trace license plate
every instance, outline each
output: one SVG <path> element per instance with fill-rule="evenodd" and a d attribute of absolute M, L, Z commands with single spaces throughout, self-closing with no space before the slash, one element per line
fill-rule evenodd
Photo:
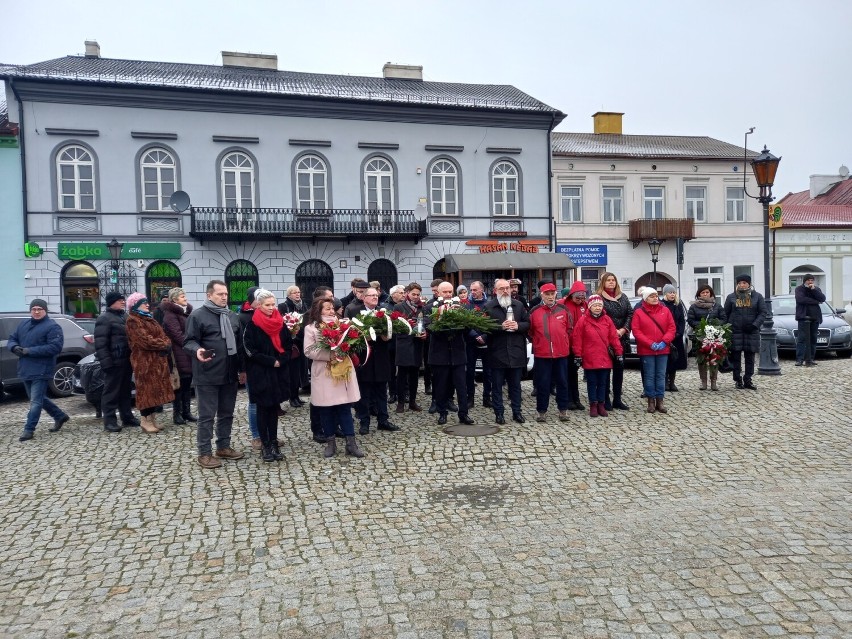
<path fill-rule="evenodd" d="M 827 344 L 828 342 L 828 338 L 824 337 L 818 337 L 817 340 L 817 344 Z"/>

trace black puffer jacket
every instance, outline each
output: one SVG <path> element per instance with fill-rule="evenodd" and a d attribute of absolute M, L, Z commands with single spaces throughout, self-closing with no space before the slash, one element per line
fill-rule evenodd
<path fill-rule="evenodd" d="M 693 330 L 697 329 L 703 318 L 720 320 L 724 324 L 725 320 L 722 306 L 718 302 L 714 296 L 706 302 L 702 298 L 697 298 L 692 303 L 687 312 L 687 323 Z"/>
<path fill-rule="evenodd" d="M 724 316 L 731 325 L 732 335 L 732 350 L 738 351 L 759 352 L 760 338 L 759 332 L 766 315 L 766 304 L 763 296 L 752 288 L 743 293 L 736 291 L 727 296 L 723 309 Z"/>
<path fill-rule="evenodd" d="M 126 312 L 109 308 L 97 318 L 94 331 L 95 346 L 97 358 L 101 365 L 102 370 L 107 370 L 119 366 L 130 366 L 130 348 L 126 332 Z"/>
<path fill-rule="evenodd" d="M 423 360 L 423 349 L 425 340 L 416 336 L 414 332 L 417 328 L 413 328 L 412 334 L 407 334 L 403 331 L 395 331 L 394 338 L 396 342 L 395 357 L 395 364 L 398 366 L 411 367 L 419 367 Z M 417 315 L 423 312 L 421 308 L 414 308 L 407 302 L 401 302 L 393 307 L 393 310 L 401 313 L 406 320 L 414 321 L 416 327 Z"/>

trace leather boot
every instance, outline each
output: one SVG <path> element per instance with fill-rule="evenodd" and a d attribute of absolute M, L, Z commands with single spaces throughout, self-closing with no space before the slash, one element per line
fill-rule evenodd
<path fill-rule="evenodd" d="M 652 398 L 647 398 L 647 413 L 654 413 L 656 410 L 656 403 L 654 399 Z"/>
<path fill-rule="evenodd" d="M 153 422 L 152 416 L 142 416 L 140 420 L 140 424 L 141 428 L 145 433 L 150 434 L 154 434 L 159 432 L 159 430 Z"/>
<path fill-rule="evenodd" d="M 699 365 L 699 374 L 701 382 L 699 390 L 707 390 L 708 373 L 706 365 Z"/>
<path fill-rule="evenodd" d="M 176 425 L 185 425 L 187 422 L 183 417 L 181 413 L 182 409 L 182 404 L 180 400 L 176 399 L 172 402 L 173 418 L 173 423 Z"/>
<path fill-rule="evenodd" d="M 608 411 L 613 409 L 613 404 L 611 400 L 611 397 L 609 392 L 607 392 L 605 396 L 605 400 L 601 405 L 604 409 Z M 601 414 L 600 411 L 600 405 L 599 408 L 599 414 Z"/>
<path fill-rule="evenodd" d="M 347 455 L 353 456 L 359 458 L 364 457 L 364 452 L 360 448 L 355 437 L 356 436 L 346 436 L 346 446 L 345 450 Z"/>
<path fill-rule="evenodd" d="M 662 413 L 666 413 L 668 412 L 666 408 L 664 406 L 664 399 L 662 398 L 656 398 L 656 411 Z"/>
<path fill-rule="evenodd" d="M 602 417 L 606 417 L 608 416 L 608 412 L 606 408 L 605 403 L 599 402 L 598 405 L 598 415 Z"/>
<path fill-rule="evenodd" d="M 409 409 L 414 412 L 418 412 L 422 411 L 422 407 L 415 401 L 413 400 L 409 402 Z"/>
<path fill-rule="evenodd" d="M 326 440 L 326 446 L 322 455 L 326 458 L 334 457 L 337 451 L 336 439 L 333 435 Z"/>
<path fill-rule="evenodd" d="M 273 456 L 276 461 L 280 461 L 284 459 L 283 455 L 280 450 L 280 447 L 276 439 L 271 445 Z"/>
<path fill-rule="evenodd" d="M 678 389 L 675 383 L 676 371 L 674 371 L 669 374 L 669 386 L 667 390 L 671 392 L 678 392 Z"/>
<path fill-rule="evenodd" d="M 718 391 L 719 389 L 717 385 L 718 370 L 714 370 L 710 372 L 710 387 L 712 391 Z"/>
<path fill-rule="evenodd" d="M 403 414 L 405 411 L 405 406 L 404 402 L 398 402 L 395 412 L 395 413 L 399 414 Z"/>
<path fill-rule="evenodd" d="M 191 413 L 191 394 L 189 390 L 183 396 L 182 404 L 183 402 L 182 417 L 188 422 L 198 422 L 197 417 Z"/>
<path fill-rule="evenodd" d="M 274 453 L 271 445 L 262 444 L 262 451 L 261 455 L 264 462 L 271 462 L 275 461 Z"/>
<path fill-rule="evenodd" d="M 612 406 L 616 409 L 621 410 L 629 410 L 629 406 L 625 404 L 622 400 L 622 396 L 619 394 L 615 394 L 613 398 Z"/>
<path fill-rule="evenodd" d="M 590 402 L 589 415 L 591 417 L 597 417 L 599 413 L 598 408 L 598 403 L 596 402 Z"/>

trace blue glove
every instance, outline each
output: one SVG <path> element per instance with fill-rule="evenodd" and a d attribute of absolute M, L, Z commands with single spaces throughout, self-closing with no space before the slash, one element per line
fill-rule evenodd
<path fill-rule="evenodd" d="M 651 349 L 654 351 L 660 351 L 664 347 L 662 342 L 655 342 L 651 344 Z"/>

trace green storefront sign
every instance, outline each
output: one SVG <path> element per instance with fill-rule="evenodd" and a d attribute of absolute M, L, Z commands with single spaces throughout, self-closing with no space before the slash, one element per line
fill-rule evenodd
<path fill-rule="evenodd" d="M 121 253 L 121 259 L 177 259 L 181 257 L 181 243 L 133 242 L 128 242 L 123 245 Z M 110 254 L 106 243 L 58 243 L 57 252 L 59 259 L 64 261 L 81 260 L 110 260 Z"/>

